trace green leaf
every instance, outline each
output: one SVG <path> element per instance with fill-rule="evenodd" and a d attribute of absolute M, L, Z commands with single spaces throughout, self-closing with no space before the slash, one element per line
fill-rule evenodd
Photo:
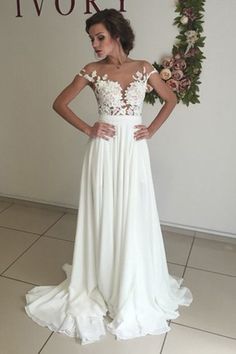
<path fill-rule="evenodd" d="M 201 73 L 202 65 L 202 61 L 206 58 L 200 48 L 204 48 L 206 37 L 202 35 L 203 31 L 204 15 L 204 7 L 206 0 L 186 0 L 182 2 L 178 1 L 176 2 L 175 13 L 179 14 L 173 19 L 173 24 L 177 26 L 179 33 L 175 38 L 175 42 L 171 50 L 172 56 L 179 52 L 184 58 L 184 54 L 187 47 L 187 39 L 185 35 L 186 30 L 194 30 L 198 32 L 198 38 L 193 47 L 198 49 L 198 51 L 194 57 L 186 58 L 187 67 L 184 71 L 185 75 L 190 78 L 191 82 L 189 89 L 184 92 L 180 93 L 176 93 L 178 103 L 181 102 L 188 107 L 191 102 L 191 104 L 200 103 L 198 94 L 200 82 L 199 77 Z M 186 8 L 192 8 L 194 13 L 197 17 L 193 21 L 189 21 L 188 24 L 184 25 L 180 22 L 181 18 L 183 15 L 183 10 Z M 144 101 L 153 105 L 158 99 L 162 104 L 164 101 L 154 90 L 146 94 Z M 163 67 L 160 63 L 154 62 L 153 66 L 160 72 Z"/>

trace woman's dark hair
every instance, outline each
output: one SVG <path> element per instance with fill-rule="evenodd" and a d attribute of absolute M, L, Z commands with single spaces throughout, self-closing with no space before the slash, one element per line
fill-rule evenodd
<path fill-rule="evenodd" d="M 101 23 L 106 27 L 112 38 L 120 37 L 120 42 L 125 53 L 128 55 L 134 44 L 134 39 L 135 37 L 132 28 L 131 28 L 129 20 L 125 19 L 121 13 L 115 9 L 105 9 L 98 12 L 93 15 L 86 20 L 86 32 L 88 33 L 91 26 L 96 24 Z"/>

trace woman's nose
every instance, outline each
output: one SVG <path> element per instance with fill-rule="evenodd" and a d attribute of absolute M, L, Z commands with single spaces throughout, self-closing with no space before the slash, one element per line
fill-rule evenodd
<path fill-rule="evenodd" d="M 96 40 L 94 40 L 92 44 L 93 48 L 95 49 L 96 48 L 98 44 Z"/>

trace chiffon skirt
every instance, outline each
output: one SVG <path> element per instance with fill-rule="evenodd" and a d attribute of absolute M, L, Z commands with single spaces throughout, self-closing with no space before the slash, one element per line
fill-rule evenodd
<path fill-rule="evenodd" d="M 179 305 L 189 306 L 193 298 L 190 290 L 182 286 L 183 278 L 172 276 L 168 273 L 166 257 L 155 197 L 147 139 L 135 140 L 133 135 L 137 124 L 142 124 L 142 116 L 100 116 L 99 121 L 115 124 L 116 135 L 108 140 L 100 138 L 88 138 L 82 168 L 75 243 L 72 265 L 64 264 L 65 280 L 57 286 L 36 286 L 26 294 L 26 312 L 38 325 L 46 326 L 53 331 L 76 337 L 82 345 L 97 341 L 108 331 L 116 336 L 117 341 L 143 336 L 147 334 L 156 335 L 170 331 L 167 320 L 176 319 L 179 315 L 178 309 Z"/>

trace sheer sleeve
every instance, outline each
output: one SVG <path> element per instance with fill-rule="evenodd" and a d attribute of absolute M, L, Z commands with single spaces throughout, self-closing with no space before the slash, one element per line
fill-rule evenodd
<path fill-rule="evenodd" d="M 158 70 L 151 64 L 149 62 L 145 63 L 147 64 L 146 67 L 147 74 L 146 78 L 147 76 L 146 92 L 150 92 L 154 89 L 153 88 L 148 81 L 151 76 L 156 73 L 160 74 L 159 73 Z"/>
<path fill-rule="evenodd" d="M 151 75 L 155 73 L 159 73 L 157 69 L 155 68 L 153 68 L 155 67 L 151 65 L 151 69 L 153 69 L 151 71 L 147 73 L 147 79 L 149 79 Z"/>
<path fill-rule="evenodd" d="M 92 71 L 91 73 L 88 73 L 88 71 L 86 67 L 85 67 L 83 68 L 82 68 L 78 74 L 80 76 L 84 78 L 90 82 L 94 82 L 95 80 L 96 75 L 96 71 Z"/>

